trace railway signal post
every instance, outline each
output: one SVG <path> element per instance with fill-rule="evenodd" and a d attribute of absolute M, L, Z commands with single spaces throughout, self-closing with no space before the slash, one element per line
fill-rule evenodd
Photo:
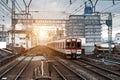
<path fill-rule="evenodd" d="M 112 52 L 112 44 L 111 46 L 112 42 L 112 17 L 111 13 L 109 13 L 108 18 L 108 20 L 106 20 L 106 24 L 108 27 L 108 38 L 109 50 L 109 54 L 113 53 Z"/>

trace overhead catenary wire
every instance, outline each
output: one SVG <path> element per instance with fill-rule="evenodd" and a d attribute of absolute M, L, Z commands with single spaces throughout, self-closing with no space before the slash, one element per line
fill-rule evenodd
<path fill-rule="evenodd" d="M 71 14 L 74 14 L 80 11 L 84 8 L 84 4 L 81 4 L 80 6 L 73 11 L 72 12 Z"/>
<path fill-rule="evenodd" d="M 72 8 L 72 6 L 77 0 L 72 1 L 72 0 L 71 1 L 71 4 L 67 4 L 69 3 L 65 4 L 64 9 L 64 11 L 67 11 L 71 6 Z"/>
<path fill-rule="evenodd" d="M 62 15 L 67 13 L 67 15 L 70 14 L 65 11 L 69 9 L 71 5 L 70 5 L 67 3 L 66 3 L 66 0 L 64 0 L 65 2 L 62 3 L 65 3 L 63 7 L 62 5 L 63 11 L 61 11 L 62 14 L 57 17 L 61 17 Z M 58 0 L 58 5 L 60 1 L 61 0 Z"/>
<path fill-rule="evenodd" d="M 19 5 L 17 0 L 15 1 L 16 5 L 15 5 L 18 10 L 21 14 L 22 9 L 19 4 Z M 16 6 L 17 5 L 17 6 Z"/>
<path fill-rule="evenodd" d="M 6 1 L 1 0 L 0 4 L 9 12 L 10 15 L 12 13 L 12 9 L 8 6 L 8 3 L 4 2 Z M 20 11 L 17 6 L 15 6 L 18 11 L 20 12 Z M 12 1 L 13 0 L 11 0 L 11 1 Z M 15 1 L 16 3 L 16 0 Z M 17 3 L 17 5 L 18 5 L 18 4 Z M 19 8 L 20 8 L 20 7 L 19 6 Z"/>
<path fill-rule="evenodd" d="M 18 3 L 18 1 L 16 0 L 16 4 L 17 4 L 20 10 L 22 10 L 22 9 Z"/>
<path fill-rule="evenodd" d="M 120 2 L 117 3 L 113 6 L 119 6 L 117 7 L 116 7 L 110 10 L 111 11 L 115 13 L 117 9 L 117 11 L 118 11 L 120 7 L 120 5 L 119 7 Z"/>
<path fill-rule="evenodd" d="M 119 5 L 120 4 L 120 2 L 116 3 L 115 5 L 111 5 L 110 6 L 102 10 L 102 13 L 104 11 L 105 13 L 107 11 L 113 12 L 113 9 L 115 14 L 115 9 L 116 9 L 120 7 L 117 7 L 117 8 L 113 8 L 115 6 Z M 117 31 L 118 30 L 119 25 L 118 26 L 116 26 L 117 28 L 114 29 L 114 31 Z M 113 16 L 113 18 L 120 16 L 120 15 Z M 113 29 L 115 26 L 113 26 Z M 112 10 L 111 8 L 113 8 Z M 117 29 L 117 30 L 115 30 L 115 29 Z M 118 23 L 118 24 L 120 24 Z M 120 0 L 119 0 L 120 1 Z M 119 10 L 119 9 L 118 9 Z M 114 14 L 113 15 L 114 15 Z"/>
<path fill-rule="evenodd" d="M 1 0 L 0 3 L 9 13 L 12 13 L 11 8 L 8 7 L 5 2 Z M 1 1 L 2 1 L 2 2 L 1 3 Z"/>
<path fill-rule="evenodd" d="M 75 14 L 79 12 L 84 8 L 85 8 L 85 3 L 86 3 L 90 1 L 86 1 L 78 7 L 73 11 L 72 10 L 71 14 Z M 91 3 L 87 3 L 89 4 Z"/>
<path fill-rule="evenodd" d="M 3 6 L 1 6 L 1 8 L 0 8 L 0 14 L 6 15 L 6 16 L 11 15 L 8 11 L 5 11 L 5 9 L 3 8 Z M 7 14 L 7 15 L 6 14 Z"/>
<path fill-rule="evenodd" d="M 76 2 L 78 0 L 73 0 L 75 1 L 70 0 L 70 5 Z"/>
<path fill-rule="evenodd" d="M 1 0 L 0 2 L 1 6 L 0 10 L 0 14 L 6 17 L 6 18 L 10 18 L 11 16 L 11 12 L 10 14 L 11 11 L 3 4 L 5 4 L 7 3 L 3 3 Z"/>
<path fill-rule="evenodd" d="M 107 9 L 107 11 L 114 6 L 118 5 L 120 2 L 117 3 L 113 5 L 110 5 L 110 6 L 102 10 L 101 11 L 101 12 L 105 12 Z M 114 0 L 116 1 L 120 1 L 120 0 Z M 106 1 L 110 1 L 108 0 L 103 0 Z"/>
<path fill-rule="evenodd" d="M 7 4 L 5 1 L 1 0 L 8 9 L 11 10 L 11 9 Z"/>

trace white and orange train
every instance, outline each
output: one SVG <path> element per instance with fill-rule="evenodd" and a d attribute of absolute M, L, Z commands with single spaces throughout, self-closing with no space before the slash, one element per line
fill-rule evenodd
<path fill-rule="evenodd" d="M 63 53 L 66 58 L 80 58 L 83 50 L 82 47 L 82 40 L 77 38 L 66 38 L 68 39 L 64 39 L 50 42 L 47 44 L 48 47 L 59 52 Z"/>

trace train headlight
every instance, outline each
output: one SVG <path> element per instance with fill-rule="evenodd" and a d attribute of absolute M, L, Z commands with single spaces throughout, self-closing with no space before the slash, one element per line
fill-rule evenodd
<path fill-rule="evenodd" d="M 83 52 L 81 50 L 77 50 L 77 54 L 81 54 Z"/>

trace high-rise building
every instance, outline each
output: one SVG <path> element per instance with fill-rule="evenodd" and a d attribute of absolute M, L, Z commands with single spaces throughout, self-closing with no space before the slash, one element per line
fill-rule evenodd
<path fill-rule="evenodd" d="M 69 16 L 69 20 L 66 25 L 66 33 L 67 37 L 74 37 L 81 38 L 85 38 L 86 41 L 84 42 L 89 43 L 91 43 L 92 44 L 101 42 L 101 29 L 100 20 L 100 16 L 99 15 L 95 15 L 89 14 L 91 15 L 71 15 Z"/>
<path fill-rule="evenodd" d="M 69 20 L 66 25 L 66 33 L 67 37 L 85 37 L 85 26 L 84 21 L 85 23 L 84 18 L 84 16 L 82 15 L 70 15 L 69 18 Z"/>

